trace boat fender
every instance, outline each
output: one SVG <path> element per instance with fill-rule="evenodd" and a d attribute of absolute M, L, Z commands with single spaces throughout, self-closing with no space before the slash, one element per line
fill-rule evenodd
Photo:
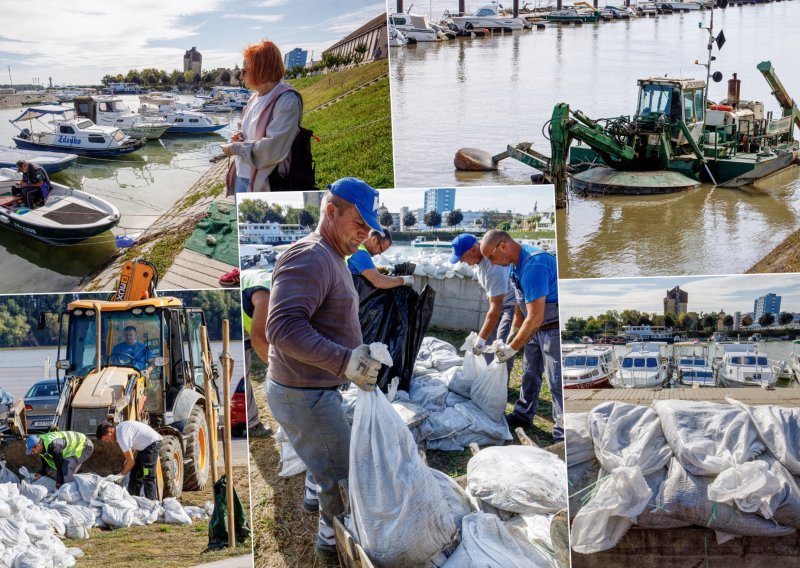
<path fill-rule="evenodd" d="M 133 238 L 126 235 L 117 235 L 115 238 L 116 246 L 119 248 L 127 248 L 131 247 L 135 245 L 137 241 Z"/>

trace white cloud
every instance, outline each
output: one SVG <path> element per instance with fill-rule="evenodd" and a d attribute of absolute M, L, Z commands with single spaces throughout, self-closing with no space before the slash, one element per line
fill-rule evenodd
<path fill-rule="evenodd" d="M 256 2 L 253 6 L 263 8 L 270 8 L 282 6 L 286 4 L 288 0 L 261 0 L 260 2 Z"/>
<path fill-rule="evenodd" d="M 283 15 L 267 15 L 243 13 L 227 13 L 222 16 L 225 19 L 236 19 L 249 20 L 267 23 L 277 23 L 283 19 Z"/>

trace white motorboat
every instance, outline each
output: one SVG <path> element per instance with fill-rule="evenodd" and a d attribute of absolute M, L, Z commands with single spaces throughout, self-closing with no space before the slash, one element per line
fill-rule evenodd
<path fill-rule="evenodd" d="M 649 15 L 658 15 L 658 8 L 656 2 L 643 2 L 636 5 L 636 10 L 642 15 L 648 16 Z"/>
<path fill-rule="evenodd" d="M 55 105 L 32 106 L 26 109 L 17 118 L 10 120 L 21 132 L 12 138 L 19 149 L 67 152 L 83 156 L 107 157 L 130 153 L 142 148 L 146 142 L 145 138 L 138 139 L 127 136 L 118 128 L 97 125 L 90 119 L 76 117 L 74 109 Z M 45 128 L 40 131 L 34 131 L 34 119 Z M 28 121 L 30 128 L 20 128 L 17 124 Z M 38 120 L 44 117 L 51 117 L 50 121 L 46 124 Z"/>
<path fill-rule="evenodd" d="M 153 117 L 147 118 L 143 115 L 130 110 L 120 97 L 114 96 L 96 96 L 94 97 L 76 97 L 73 102 L 77 115 L 91 120 L 96 124 L 103 126 L 109 126 L 118 128 L 131 137 L 152 140 L 159 139 L 171 126 L 161 117 Z"/>
<path fill-rule="evenodd" d="M 564 354 L 562 362 L 562 376 L 565 388 L 572 389 L 588 389 L 608 387 L 610 380 L 618 370 L 618 362 L 613 347 L 593 346 L 573 349 Z"/>
<path fill-rule="evenodd" d="M 682 1 L 673 1 L 669 2 L 663 2 L 660 4 L 668 6 L 671 10 L 675 12 L 682 11 L 692 11 L 701 10 L 704 6 L 700 2 Z"/>
<path fill-rule="evenodd" d="M 675 384 L 683 386 L 715 387 L 716 383 L 713 366 L 709 353 L 709 343 L 697 342 L 676 342 L 674 346 L 675 376 Z"/>
<path fill-rule="evenodd" d="M 0 226 L 15 230 L 27 236 L 55 245 L 70 245 L 107 231 L 119 223 L 120 213 L 114 205 L 94 195 L 58 184 L 53 183 L 48 196 L 43 205 L 32 209 L 27 207 L 22 198 L 13 195 L 12 188 L 21 181 L 21 174 L 9 168 L 1 168 L 0 173 Z"/>
<path fill-rule="evenodd" d="M 230 112 L 236 110 L 243 110 L 253 93 L 247 89 L 232 87 L 215 87 L 208 96 L 195 96 L 205 101 L 196 109 L 201 112 Z"/>
<path fill-rule="evenodd" d="M 406 13 L 393 13 L 389 19 L 389 23 L 402 33 L 406 38 L 415 40 L 417 42 L 432 42 L 439 41 L 443 38 L 433 29 L 425 16 L 421 15 Z"/>
<path fill-rule="evenodd" d="M 620 367 L 615 377 L 611 378 L 611 384 L 616 388 L 655 388 L 664 386 L 669 379 L 671 368 L 671 359 L 666 353 L 666 343 L 654 342 L 636 342 L 628 344 L 630 350 L 620 359 Z"/>
<path fill-rule="evenodd" d="M 185 104 L 175 101 L 163 101 L 157 106 L 145 103 L 139 109 L 139 113 L 148 118 L 161 117 L 169 126 L 166 134 L 207 134 L 216 132 L 226 127 L 228 123 L 217 117 L 210 116 L 185 107 Z M 139 99 L 145 102 L 144 97 Z"/>
<path fill-rule="evenodd" d="M 408 44 L 408 38 L 393 25 L 388 25 L 388 43 L 390 47 L 400 47 L 404 46 Z"/>
<path fill-rule="evenodd" d="M 473 14 L 454 14 L 446 13 L 444 18 L 450 20 L 458 26 L 467 30 L 479 29 L 500 30 L 520 30 L 531 26 L 529 22 L 523 18 L 506 17 L 500 13 L 500 6 L 495 2 L 482 6 Z"/>
<path fill-rule="evenodd" d="M 756 386 L 767 387 L 775 384 L 777 378 L 766 355 L 759 352 L 755 343 L 749 342 L 721 342 L 716 345 L 715 362 L 717 379 L 723 387 L 749 387 Z"/>

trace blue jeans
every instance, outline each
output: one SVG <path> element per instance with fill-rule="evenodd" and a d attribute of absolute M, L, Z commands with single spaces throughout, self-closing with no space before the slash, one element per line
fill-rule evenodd
<path fill-rule="evenodd" d="M 560 329 L 554 329 L 546 331 L 540 331 L 534 334 L 524 348 L 522 385 L 519 398 L 512 415 L 525 422 L 531 423 L 536 412 L 543 374 L 547 375 L 552 401 L 553 434 L 554 442 L 561 442 L 564 436 L 563 423 L 563 400 L 561 372 L 560 345 Z"/>
<path fill-rule="evenodd" d="M 281 385 L 273 381 L 268 373 L 266 388 L 267 400 L 271 413 L 289 439 L 299 457 L 303 460 L 312 479 L 318 486 L 319 509 L 320 515 L 317 542 L 328 545 L 335 544 L 333 522 L 334 517 L 345 511 L 337 483 L 348 478 L 349 462 L 350 425 L 342 408 L 342 396 L 338 390 L 293 388 Z"/>
<path fill-rule="evenodd" d="M 249 192 L 249 188 L 250 182 L 249 178 L 243 178 L 237 176 L 235 182 L 234 188 L 236 193 L 245 193 Z"/>

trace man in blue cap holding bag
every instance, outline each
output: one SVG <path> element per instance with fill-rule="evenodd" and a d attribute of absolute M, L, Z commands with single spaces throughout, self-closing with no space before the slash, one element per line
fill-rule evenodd
<path fill-rule="evenodd" d="M 516 303 L 515 294 L 510 282 L 510 267 L 494 265 L 481 255 L 479 241 L 474 235 L 466 233 L 457 236 L 452 242 L 453 254 L 450 259 L 451 264 L 455 264 L 460 261 L 476 268 L 476 275 L 479 283 L 487 295 L 489 306 L 482 327 L 477 333 L 478 337 L 472 351 L 477 355 L 482 354 L 486 346 L 496 339 L 506 340 L 510 329 Z M 508 366 L 509 373 L 513 364 L 513 359 L 508 359 Z M 492 355 L 486 354 L 487 363 L 491 361 Z"/>
<path fill-rule="evenodd" d="M 41 468 L 35 479 L 40 478 L 51 470 L 56 472 L 56 487 L 74 480 L 74 476 L 83 464 L 89 459 L 93 452 L 93 444 L 83 433 L 70 431 L 49 432 L 39 435 L 30 435 L 26 440 L 26 455 L 40 456 L 42 463 Z"/>
<path fill-rule="evenodd" d="M 354 178 L 343 178 L 329 185 L 320 207 L 320 219 L 316 231 L 291 246 L 280 256 L 273 273 L 266 328 L 269 345 L 269 370 L 267 375 L 266 394 L 270 410 L 307 468 L 306 486 L 318 486 L 319 523 L 315 551 L 322 558 L 336 558 L 333 518 L 344 511 L 338 485 L 339 480 L 348 478 L 350 427 L 343 409 L 339 388 L 349 380 L 366 391 L 374 390 L 381 364 L 371 356 L 369 346 L 363 343 L 359 318 L 359 300 L 345 258 L 355 253 L 372 229 L 382 234 L 378 219 L 379 193 L 364 182 Z M 303 509 L 313 511 L 317 505 L 303 501 Z"/>

